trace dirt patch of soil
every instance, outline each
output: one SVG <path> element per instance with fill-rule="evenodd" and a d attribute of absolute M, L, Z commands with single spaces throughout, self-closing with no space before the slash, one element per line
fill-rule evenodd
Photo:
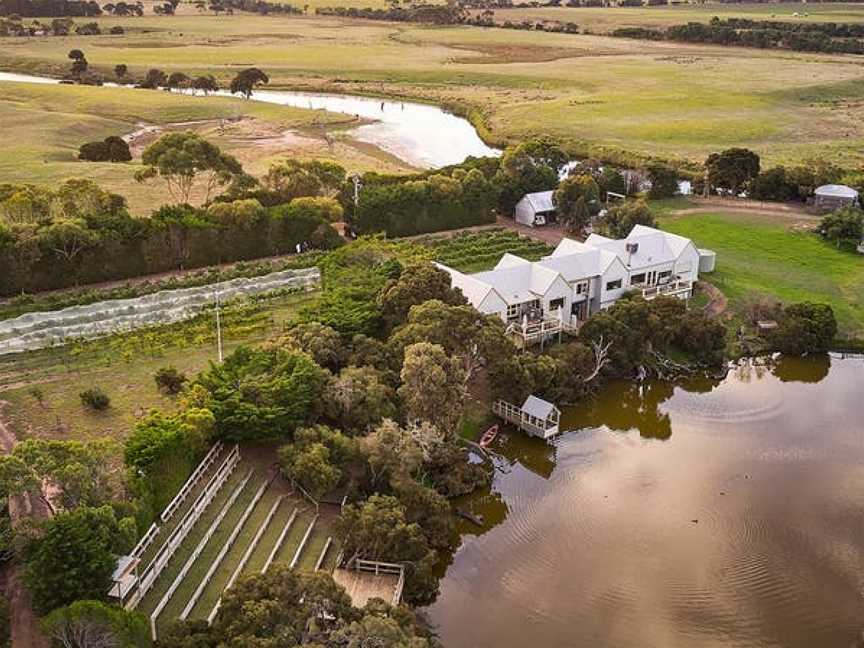
<path fill-rule="evenodd" d="M 545 62 L 568 58 L 584 56 L 589 52 L 580 49 L 548 46 L 524 45 L 509 44 L 505 45 L 493 44 L 454 44 L 451 49 L 477 53 L 479 55 L 450 58 L 451 63 L 483 64 L 526 63 Z"/>
<path fill-rule="evenodd" d="M 705 305 L 704 309 L 707 315 L 712 318 L 716 318 L 722 315 L 726 310 L 728 303 L 726 296 L 714 285 L 700 280 L 696 285 L 698 289 L 706 293 L 709 298 L 709 302 Z"/>

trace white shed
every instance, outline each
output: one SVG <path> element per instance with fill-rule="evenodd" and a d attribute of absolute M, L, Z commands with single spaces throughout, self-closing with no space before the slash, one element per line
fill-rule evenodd
<path fill-rule="evenodd" d="M 858 203 L 859 195 L 857 191 L 849 186 L 836 184 L 822 185 L 814 190 L 814 205 L 820 209 L 829 211 L 849 206 L 853 206 Z"/>
<path fill-rule="evenodd" d="M 516 222 L 532 227 L 537 226 L 541 226 L 556 220 L 556 211 L 553 199 L 553 191 L 546 191 L 526 194 L 516 205 L 514 214 Z"/>

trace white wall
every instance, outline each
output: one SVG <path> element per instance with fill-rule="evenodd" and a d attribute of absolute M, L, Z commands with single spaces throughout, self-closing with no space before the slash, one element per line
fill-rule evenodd
<path fill-rule="evenodd" d="M 608 307 L 615 300 L 619 298 L 629 290 L 629 279 L 628 270 L 620 260 L 616 258 L 607 268 L 599 278 L 599 304 L 600 308 Z M 621 288 L 612 290 L 606 290 L 607 283 L 621 279 Z"/>
<path fill-rule="evenodd" d="M 533 208 L 528 200 L 523 197 L 516 205 L 514 215 L 516 222 L 533 227 L 535 214 Z"/>
<path fill-rule="evenodd" d="M 686 247 L 676 261 L 674 267 L 674 273 L 680 275 L 682 280 L 698 281 L 699 256 L 698 249 L 691 242 Z"/>
<path fill-rule="evenodd" d="M 493 290 L 488 293 L 481 303 L 474 306 L 478 311 L 485 314 L 494 314 L 499 316 L 503 322 L 507 323 L 507 303 Z"/>

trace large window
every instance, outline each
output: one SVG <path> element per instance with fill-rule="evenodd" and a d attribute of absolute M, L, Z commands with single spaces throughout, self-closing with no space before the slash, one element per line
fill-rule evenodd
<path fill-rule="evenodd" d="M 576 284 L 575 289 L 575 294 L 578 295 L 587 294 L 588 292 L 589 285 L 587 281 Z"/>
<path fill-rule="evenodd" d="M 668 271 L 663 271 L 658 274 L 658 280 L 659 282 L 664 283 L 668 282 L 668 281 L 672 274 L 672 270 L 666 270 Z"/>
<path fill-rule="evenodd" d="M 621 279 L 612 281 L 606 283 L 606 290 L 611 291 L 620 289 L 622 286 L 622 281 Z"/>
<path fill-rule="evenodd" d="M 558 298 L 550 301 L 550 310 L 554 311 L 563 308 L 564 304 L 564 297 Z"/>
<path fill-rule="evenodd" d="M 516 320 L 519 316 L 520 308 L 518 304 L 512 304 L 507 306 L 507 316 L 508 320 Z"/>
<path fill-rule="evenodd" d="M 644 283 L 646 277 L 645 273 L 639 273 L 641 274 L 632 275 L 631 280 L 631 285 L 639 285 Z"/>

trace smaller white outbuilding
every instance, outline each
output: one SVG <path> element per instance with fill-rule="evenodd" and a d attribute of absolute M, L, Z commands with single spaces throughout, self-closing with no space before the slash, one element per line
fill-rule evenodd
<path fill-rule="evenodd" d="M 821 210 L 830 211 L 858 204 L 859 198 L 859 193 L 854 189 L 846 185 L 832 184 L 819 186 L 814 192 L 814 205 Z"/>
<path fill-rule="evenodd" d="M 514 215 L 516 222 L 532 227 L 545 225 L 550 222 L 557 220 L 556 209 L 553 200 L 553 191 L 546 191 L 527 194 L 520 199 L 515 208 Z"/>

